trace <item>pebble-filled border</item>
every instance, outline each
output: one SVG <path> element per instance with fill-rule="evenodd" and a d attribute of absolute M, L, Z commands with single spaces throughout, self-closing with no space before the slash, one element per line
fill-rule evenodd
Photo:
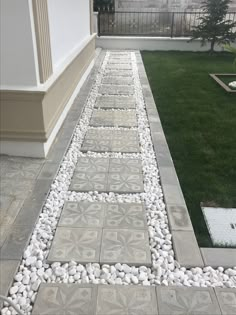
<path fill-rule="evenodd" d="M 22 261 L 18 271 L 14 278 L 14 282 L 9 292 L 9 296 L 16 305 L 26 314 L 31 314 L 32 309 L 39 286 L 41 282 L 54 283 L 69 283 L 118 284 L 129 285 L 133 284 L 148 285 L 170 285 L 206 287 L 236 287 L 236 267 L 228 270 L 221 267 L 214 269 L 210 267 L 201 268 L 197 267 L 189 269 L 180 266 L 174 258 L 174 253 L 172 245 L 172 237 L 168 225 L 168 220 L 159 179 L 158 169 L 152 143 L 148 120 L 137 65 L 135 52 L 122 52 L 121 58 L 130 59 L 132 66 L 138 124 L 138 131 L 140 139 L 141 152 L 137 154 L 105 153 L 82 153 L 80 149 L 86 132 L 89 127 L 89 123 L 98 94 L 98 89 L 101 84 L 109 58 L 115 55 L 118 64 L 119 62 L 119 52 L 107 52 L 98 73 L 80 120 L 77 126 L 70 146 L 61 165 L 58 173 L 53 183 L 49 194 L 33 233 L 29 244 L 23 255 Z M 114 265 L 101 265 L 97 263 L 90 263 L 83 265 L 73 262 L 65 263 L 55 262 L 49 265 L 46 260 L 55 232 L 57 225 L 65 200 L 76 201 L 126 202 L 127 203 L 136 202 L 145 204 L 152 257 L 152 268 L 144 266 L 138 267 L 118 263 Z M 138 158 L 142 160 L 144 183 L 144 193 L 132 194 L 100 193 L 93 191 L 86 193 L 80 193 L 68 190 L 77 161 L 79 156 L 130 158 Z M 16 314 L 12 307 L 6 306 L 2 309 L 1 314 Z M 103 128 L 120 130 L 126 128 Z M 125 103 L 125 96 L 119 96 L 124 98 Z"/>

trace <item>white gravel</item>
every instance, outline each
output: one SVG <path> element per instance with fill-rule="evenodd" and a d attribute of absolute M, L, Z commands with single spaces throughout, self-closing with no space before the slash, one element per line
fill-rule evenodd
<path fill-rule="evenodd" d="M 174 253 L 172 245 L 172 237 L 168 225 L 168 220 L 159 179 L 158 169 L 152 144 L 149 126 L 136 61 L 135 52 L 128 52 L 120 57 L 131 59 L 133 74 L 138 122 L 138 129 L 141 147 L 141 154 L 103 153 L 84 153 L 80 152 L 82 142 L 88 128 L 89 122 L 98 93 L 98 88 L 101 82 L 111 53 L 107 52 L 99 72 L 76 130 L 70 147 L 62 163 L 59 171 L 54 181 L 42 212 L 34 230 L 30 243 L 24 253 L 23 258 L 14 282 L 9 292 L 9 296 L 25 314 L 30 314 L 39 286 L 41 282 L 54 283 L 80 283 L 138 285 L 172 285 L 206 287 L 236 287 L 236 268 L 225 270 L 221 267 L 214 269 L 210 266 L 203 268 L 196 267 L 189 270 L 180 266 L 174 258 Z M 45 262 L 56 228 L 59 217 L 65 200 L 76 201 L 131 202 L 144 202 L 146 207 L 147 221 L 149 229 L 150 245 L 152 256 L 152 268 L 130 266 L 118 263 L 112 266 L 108 265 L 101 265 L 97 263 L 82 265 L 72 261 L 68 263 L 55 262 L 51 265 Z M 71 179 L 79 156 L 133 158 L 138 158 L 142 160 L 144 180 L 144 193 L 132 194 L 100 193 L 96 192 L 82 193 L 72 192 L 68 190 Z M 15 314 L 14 310 L 10 307 L 5 306 L 1 314 Z"/>

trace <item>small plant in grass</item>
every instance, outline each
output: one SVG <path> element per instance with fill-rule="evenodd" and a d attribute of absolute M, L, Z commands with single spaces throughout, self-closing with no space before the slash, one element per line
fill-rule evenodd
<path fill-rule="evenodd" d="M 194 27 L 192 32 L 192 36 L 191 41 L 200 37 L 202 45 L 204 45 L 210 42 L 210 53 L 214 53 L 214 48 L 216 44 L 228 44 L 236 39 L 236 32 L 232 30 L 236 26 L 236 22 L 231 21 L 233 20 L 226 19 L 226 17 L 231 0 L 204 0 L 201 6 L 204 16 L 201 16 L 199 25 Z"/>
<path fill-rule="evenodd" d="M 224 45 L 224 48 L 228 51 L 234 54 L 235 57 L 233 63 L 234 69 L 236 72 L 236 47 L 232 46 L 228 44 L 229 45 Z M 235 89 L 236 87 L 236 81 L 233 81 L 228 84 L 230 87 Z"/>

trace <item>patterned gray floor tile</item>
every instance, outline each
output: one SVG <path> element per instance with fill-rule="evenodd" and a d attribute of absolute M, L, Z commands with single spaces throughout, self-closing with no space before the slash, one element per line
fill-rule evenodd
<path fill-rule="evenodd" d="M 118 193 L 134 193 L 143 192 L 144 190 L 143 182 L 143 178 L 142 174 L 121 173 L 109 173 L 108 176 L 108 191 L 110 191 Z"/>
<path fill-rule="evenodd" d="M 114 140 L 111 145 L 111 151 L 113 152 L 130 153 L 139 153 L 140 151 L 139 141 L 137 140 L 128 140 L 122 139 L 124 140 Z"/>
<path fill-rule="evenodd" d="M 123 127 L 136 127 L 137 125 L 136 112 L 134 111 L 121 111 L 123 112 L 117 111 L 107 111 L 95 110 L 91 118 L 90 125 L 98 127 L 96 126 L 112 127 L 116 126 Z"/>
<path fill-rule="evenodd" d="M 104 211 L 107 207 L 107 204 L 103 203 L 80 202 L 71 202 L 67 201 L 64 205 L 60 219 L 59 224 L 59 226 L 80 227 L 88 227 L 93 228 L 102 227 L 103 225 Z"/>
<path fill-rule="evenodd" d="M 197 288 L 193 287 L 189 288 L 184 287 L 166 287 L 156 286 L 159 312 L 160 315 L 170 315 L 174 314 L 183 315 L 189 314 L 190 315 L 194 315 L 198 314 L 205 315 L 216 315 L 221 314 L 213 288 Z"/>
<path fill-rule="evenodd" d="M 109 172 L 112 173 L 124 173 L 141 174 L 142 172 L 142 161 L 137 159 L 125 159 L 113 158 L 115 159 L 110 159 Z"/>
<path fill-rule="evenodd" d="M 130 64 L 124 64 L 118 63 L 114 64 L 112 63 L 108 63 L 106 68 L 108 69 L 115 70 L 132 70 L 132 65 Z"/>
<path fill-rule="evenodd" d="M 14 179 L 12 178 L 34 179 L 36 178 L 42 166 L 41 164 L 32 162 L 32 161 L 27 159 L 24 161 L 20 161 L 22 162 L 13 161 L 6 164 L 8 165 L 1 165 L 0 170 L 0 174 L 1 178 L 5 178 Z"/>
<path fill-rule="evenodd" d="M 108 228 L 135 229 L 147 229 L 147 225 L 145 212 L 142 204 L 132 203 L 128 204 L 108 204 L 105 217 L 104 227 Z"/>
<path fill-rule="evenodd" d="M 147 231 L 143 230 L 119 229 L 103 229 L 102 242 L 100 261 L 102 263 L 115 263 L 117 262 L 135 265 L 151 265 L 151 257 L 149 245 L 149 239 Z"/>
<path fill-rule="evenodd" d="M 104 140 L 112 140 L 113 137 L 112 133 L 114 133 L 110 130 L 100 129 L 94 128 L 96 129 L 88 129 L 88 130 L 86 134 L 85 139 Z"/>
<path fill-rule="evenodd" d="M 105 158 L 94 158 L 80 157 L 77 162 L 75 172 L 83 172 L 96 173 L 94 172 L 100 173 L 108 171 L 109 163 L 109 159 Z"/>
<path fill-rule="evenodd" d="M 112 286 L 101 286 L 101 284 L 98 288 L 97 309 L 97 315 L 158 315 L 157 307 L 157 303 L 155 295 L 155 287 L 133 286 L 118 286 L 120 285 Z"/>
<path fill-rule="evenodd" d="M 99 140 L 89 139 L 85 139 L 83 142 L 81 149 L 82 152 L 92 151 L 95 152 L 111 152 L 112 150 L 112 141 L 108 140 Z"/>
<path fill-rule="evenodd" d="M 134 93 L 134 88 L 130 85 L 116 85 L 112 84 L 114 85 L 101 85 L 99 89 L 98 93 L 104 95 L 133 95 Z"/>
<path fill-rule="evenodd" d="M 99 96 L 95 105 L 95 108 L 104 108 L 102 109 L 112 108 L 117 109 L 115 108 L 124 109 L 133 109 L 136 107 L 135 104 L 135 100 L 133 96 L 129 96 L 121 97 L 114 95 L 110 96 Z"/>
<path fill-rule="evenodd" d="M 80 228 L 58 227 L 55 234 L 49 254 L 48 259 L 50 262 L 55 261 L 67 262 L 72 260 L 78 262 L 82 263 L 87 262 L 99 262 L 99 258 L 101 242 L 101 229 L 87 228 L 86 229 Z"/>
<path fill-rule="evenodd" d="M 131 64 L 131 58 L 118 58 L 120 59 L 112 57 L 110 57 L 108 63 L 111 64 Z"/>
<path fill-rule="evenodd" d="M 105 71 L 105 75 L 111 76 L 115 76 L 115 77 L 119 76 L 132 77 L 133 73 L 132 70 L 122 70 L 114 69 L 116 70 L 110 69 L 106 69 Z"/>
<path fill-rule="evenodd" d="M 113 135 L 113 139 L 116 140 L 126 140 L 124 139 L 131 140 L 139 140 L 139 136 L 137 131 L 136 130 L 132 130 L 126 129 L 128 130 L 114 130 L 112 134 Z"/>
<path fill-rule="evenodd" d="M 77 315 L 81 314 L 86 315 L 95 315 L 96 302 L 97 294 L 97 286 L 76 284 L 60 284 L 41 284 L 39 290 L 32 313 L 34 315 L 60 315 L 64 314 L 73 315 Z"/>
<path fill-rule="evenodd" d="M 221 309 L 223 315 L 232 315 L 236 314 L 236 289 L 222 288 L 215 288 L 216 295 Z"/>
<path fill-rule="evenodd" d="M 5 195 L 14 196 L 17 198 L 22 199 L 24 199 L 32 192 L 33 186 L 35 182 L 34 180 L 25 180 L 21 178 L 16 178 L 12 179 L 1 179 L 1 194 Z"/>
<path fill-rule="evenodd" d="M 93 173 L 87 172 L 83 173 L 81 172 L 79 173 L 74 173 L 70 186 L 70 190 L 87 192 L 89 191 L 93 191 L 106 192 L 107 190 L 107 183 L 108 177 L 107 173 Z"/>
<path fill-rule="evenodd" d="M 6 296 L 7 296 L 8 291 L 13 281 L 14 274 L 15 274 L 19 264 L 20 264 L 20 260 L 0 260 L 0 279 L 1 277 L 0 286 L 0 294 Z M 0 309 L 1 307 L 1 300 L 0 302 Z"/>
<path fill-rule="evenodd" d="M 122 76 L 120 77 L 116 77 L 112 76 L 114 77 L 105 76 L 102 81 L 102 84 L 106 84 L 123 85 L 132 85 L 134 82 L 132 78 L 133 77 L 126 77 Z"/>

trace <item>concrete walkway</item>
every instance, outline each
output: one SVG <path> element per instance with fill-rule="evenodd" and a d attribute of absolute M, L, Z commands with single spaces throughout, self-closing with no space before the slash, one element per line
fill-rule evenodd
<path fill-rule="evenodd" d="M 141 148 L 137 129 L 138 123 L 134 94 L 135 88 L 133 78 L 130 52 L 110 52 L 108 60 L 88 128 L 81 147 L 81 155 L 78 159 L 68 190 L 75 193 L 114 193 L 118 195 L 126 194 L 130 196 L 144 192 L 144 177 L 142 163 L 140 156 Z M 152 254 L 150 247 L 145 204 L 133 202 L 123 203 L 72 201 L 67 200 L 64 204 L 56 230 L 46 261 L 51 264 L 57 262 L 64 263 L 71 261 L 82 264 L 93 263 L 112 265 L 118 262 L 134 266 L 142 266 L 147 269 L 152 265 Z M 37 294 L 32 314 L 65 314 L 104 315 L 113 314 L 117 315 L 198 314 L 212 315 L 221 314 L 235 314 L 236 306 L 236 289 L 190 288 L 167 286 L 143 286 L 99 285 L 70 283 L 42 283 Z M 1 200 L 1 250 L 0 263 L 1 279 L 0 294 L 6 295 L 22 257 L 23 253 L 47 196 L 50 185 L 56 174 L 62 158 L 70 142 L 72 134 L 93 84 L 93 76 L 99 68 L 99 62 L 78 96 L 46 161 L 29 159 L 4 157 L 1 158 L 3 185 Z M 107 153 L 115 154 L 105 157 L 94 156 L 90 153 Z M 134 154 L 136 156 L 121 158 L 115 153 Z M 135 274 L 131 281 L 135 285 Z"/>

